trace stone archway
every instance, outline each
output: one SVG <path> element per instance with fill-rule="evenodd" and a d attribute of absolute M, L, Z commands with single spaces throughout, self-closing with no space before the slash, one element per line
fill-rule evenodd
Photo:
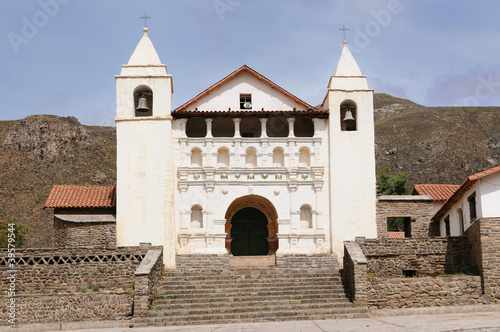
<path fill-rule="evenodd" d="M 268 233 L 267 240 L 269 244 L 269 250 L 268 254 L 274 254 L 278 249 L 279 245 L 277 233 L 278 233 L 278 215 L 274 206 L 267 198 L 257 195 L 247 195 L 235 199 L 229 206 L 225 214 L 226 224 L 225 229 L 227 234 L 225 246 L 228 253 L 231 253 L 231 245 L 233 238 L 231 232 L 232 225 L 231 221 L 237 212 L 245 208 L 255 208 L 265 215 L 267 222 L 267 227 Z"/>

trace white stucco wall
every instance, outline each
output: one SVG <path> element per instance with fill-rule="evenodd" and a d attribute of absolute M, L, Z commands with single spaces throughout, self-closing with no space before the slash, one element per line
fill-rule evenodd
<path fill-rule="evenodd" d="M 481 217 L 485 218 L 500 217 L 500 173 L 495 173 L 480 180 L 481 202 Z"/>
<path fill-rule="evenodd" d="M 234 78 L 223 84 L 221 87 L 214 90 L 209 94 L 203 97 L 197 102 L 190 106 L 190 109 L 198 108 L 199 111 L 228 110 L 229 107 L 233 110 L 239 110 L 240 94 L 251 94 L 252 98 L 252 110 L 260 110 L 263 108 L 266 110 L 281 110 L 304 109 L 303 105 L 296 102 L 257 78 L 251 74 L 246 72 L 242 72 Z"/>

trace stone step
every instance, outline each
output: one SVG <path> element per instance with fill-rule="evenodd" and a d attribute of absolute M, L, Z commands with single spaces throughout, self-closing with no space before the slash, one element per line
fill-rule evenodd
<path fill-rule="evenodd" d="M 350 302 L 345 296 L 343 291 L 337 291 L 339 292 L 324 293 L 318 292 L 315 294 L 309 293 L 305 294 L 301 293 L 293 294 L 266 294 L 264 298 L 260 294 L 253 295 L 232 293 L 202 294 L 196 293 L 180 295 L 164 295 L 155 300 L 155 304 L 166 304 L 182 302 L 191 303 L 215 303 L 221 301 L 227 303 L 231 302 L 258 301 L 298 300 L 314 302 L 319 301 L 333 301 L 331 300 L 346 302 Z"/>
<path fill-rule="evenodd" d="M 351 303 L 346 298 L 336 298 L 306 299 L 302 298 L 298 299 L 294 298 L 285 299 L 263 300 L 255 297 L 253 298 L 233 300 L 223 298 L 219 298 L 218 301 L 210 301 L 211 299 L 206 298 L 206 302 L 199 301 L 197 300 L 193 302 L 172 300 L 159 302 L 152 308 L 152 312 L 154 311 L 163 310 L 167 311 L 185 309 L 200 309 L 207 310 L 207 302 L 210 308 L 232 307 L 235 305 L 254 308 L 263 308 L 271 306 L 278 306 L 282 307 L 289 306 L 297 308 L 314 308 L 337 307 L 350 307 Z"/>
<path fill-rule="evenodd" d="M 167 270 L 164 272 L 164 276 L 177 276 L 187 274 L 199 275 L 214 276 L 222 275 L 235 276 L 242 276 L 269 275 L 302 275 L 306 274 L 313 275 L 327 273 L 325 274 L 333 273 L 331 274 L 339 273 L 339 269 L 315 268 L 274 268 L 263 270 L 247 270 L 243 269 L 237 270 L 226 269 L 187 269 Z"/>
<path fill-rule="evenodd" d="M 287 288 L 267 287 L 262 287 L 258 286 L 254 287 L 223 287 L 214 289 L 206 288 L 176 289 L 167 290 L 165 289 L 157 296 L 162 299 L 162 296 L 174 296 L 190 294 L 225 294 L 229 297 L 229 294 L 244 295 L 256 295 L 265 296 L 269 295 L 304 294 L 344 294 L 344 290 L 337 286 L 319 288 L 314 285 L 309 285 L 305 286 L 300 286 Z"/>
<path fill-rule="evenodd" d="M 275 308 L 275 310 L 255 311 L 250 311 L 227 313 L 210 313 L 204 312 L 200 314 L 188 314 L 173 316 L 161 316 L 138 318 L 134 319 L 133 325 L 136 327 L 141 326 L 135 324 L 146 324 L 146 326 L 162 325 L 213 324 L 219 323 L 242 322 L 274 321 L 285 320 L 331 319 L 350 318 L 356 318 L 369 317 L 366 308 L 354 308 L 337 308 L 304 310 L 284 309 Z"/>
<path fill-rule="evenodd" d="M 304 285 L 326 286 L 331 285 L 337 285 L 341 282 L 341 278 L 327 277 L 318 277 L 314 278 L 284 278 L 262 279 L 217 279 L 208 281 L 204 280 L 197 280 L 185 278 L 185 280 L 174 280 L 168 279 L 162 282 L 163 287 L 166 289 L 177 287 L 188 288 L 204 287 L 215 288 L 232 286 L 235 287 L 243 287 L 255 285 L 255 286 L 270 287 L 290 287 Z"/>
<path fill-rule="evenodd" d="M 206 315 L 231 314 L 242 313 L 240 314 L 260 313 L 266 311 L 288 311 L 292 312 L 327 311 L 331 312 L 336 310 L 347 309 L 351 310 L 353 308 L 345 304 L 329 303 L 303 304 L 296 302 L 298 303 L 273 304 L 273 303 L 253 305 L 245 303 L 245 305 L 235 302 L 224 306 L 213 306 L 201 308 L 196 307 L 174 308 L 160 308 L 148 311 L 148 317 L 173 317 L 191 315 Z"/>

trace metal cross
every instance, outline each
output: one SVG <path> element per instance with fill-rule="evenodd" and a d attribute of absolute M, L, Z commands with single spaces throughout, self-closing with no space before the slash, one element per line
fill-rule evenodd
<path fill-rule="evenodd" d="M 147 27 L 147 20 L 152 17 L 147 16 L 147 15 L 145 12 L 144 16 L 141 17 L 142 20 L 143 18 L 145 22 L 144 23 L 144 27 Z"/>
<path fill-rule="evenodd" d="M 342 29 L 338 29 L 341 31 L 343 31 L 343 34 L 344 40 L 347 40 L 346 35 L 346 31 L 351 30 L 347 28 L 346 28 L 344 24 Z"/>

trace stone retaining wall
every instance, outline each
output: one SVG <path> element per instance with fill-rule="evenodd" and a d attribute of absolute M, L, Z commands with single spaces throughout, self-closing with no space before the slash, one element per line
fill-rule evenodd
<path fill-rule="evenodd" d="M 343 268 L 341 271 L 342 282 L 347 296 L 354 306 L 366 306 L 369 294 L 368 295 L 367 263 L 366 259 L 358 243 L 353 241 L 344 241 L 344 249 Z"/>
<path fill-rule="evenodd" d="M 479 248 L 473 246 L 476 258 L 481 257 L 481 264 L 478 266 L 482 273 L 483 279 L 483 288 L 484 294 L 490 297 L 491 301 L 500 302 L 500 254 L 499 250 L 500 246 L 500 218 L 482 218 L 473 223 L 470 228 L 477 224 L 476 229 L 472 228 L 472 232 L 477 232 L 477 228 L 479 228 L 480 242 L 480 255 L 478 254 Z M 470 239 L 475 237 L 471 234 Z"/>
<path fill-rule="evenodd" d="M 50 293 L 53 289 L 74 291 L 81 287 L 98 287 L 126 289 L 132 288 L 134 273 L 149 249 L 145 247 L 124 247 L 112 249 L 81 248 L 75 249 L 18 249 L 15 254 L 16 260 L 16 292 L 26 292 L 33 291 L 37 293 L 42 292 Z M 10 282 L 6 277 L 10 275 L 6 250 L 1 250 L 0 255 L 0 287 L 5 290 Z"/>
<path fill-rule="evenodd" d="M 388 238 L 372 239 L 356 238 L 368 262 L 367 270 L 369 274 L 373 274 L 379 277 L 401 277 L 405 276 L 405 271 L 415 271 L 416 276 L 434 276 L 446 274 L 452 274 L 461 272 L 468 273 L 473 269 L 470 257 L 470 245 L 465 237 L 430 238 L 427 237 L 423 238 L 389 239 Z"/>
<path fill-rule="evenodd" d="M 43 323 L 80 321 L 95 321 L 124 319 L 132 314 L 133 294 L 130 292 L 123 292 L 119 293 L 100 293 L 78 294 L 56 294 L 58 295 L 35 294 L 17 295 L 15 299 L 16 300 L 15 319 L 16 324 Z M 10 325 L 8 321 L 7 313 L 2 313 L 2 318 L 0 325 Z M 9 298 L 6 296 L 0 296 L 1 303 L 8 303 Z"/>
<path fill-rule="evenodd" d="M 370 282 L 368 288 L 369 297 L 368 304 L 369 308 L 388 309 L 419 307 L 444 306 L 457 305 L 470 305 L 488 303 L 482 296 L 481 281 L 481 277 L 477 276 L 455 276 L 453 277 L 435 277 L 413 278 L 369 278 Z"/>
<path fill-rule="evenodd" d="M 16 320 L 17 324 L 36 323 L 111 320 L 122 319 L 134 313 L 135 305 L 145 304 L 144 308 L 147 310 L 159 289 L 163 271 L 163 247 L 154 247 L 148 244 L 137 247 L 124 247 L 112 249 L 85 248 L 41 249 L 20 249 L 16 251 L 15 281 L 16 291 L 15 297 L 16 311 Z M 11 280 L 6 278 L 11 274 L 5 249 L 0 257 L 0 271 L 2 275 L 2 289 L 7 289 Z M 8 325 L 7 312 L 3 312 L 5 317 L 0 325 Z M 0 299 L 7 303 L 11 299 L 3 294 Z"/>
<path fill-rule="evenodd" d="M 160 250 L 149 250 L 147 254 L 135 272 L 134 279 L 135 284 L 134 293 L 134 316 L 146 316 L 150 306 L 153 302 L 161 286 L 161 282 L 164 268 L 163 259 L 163 250 L 159 249 Z"/>

